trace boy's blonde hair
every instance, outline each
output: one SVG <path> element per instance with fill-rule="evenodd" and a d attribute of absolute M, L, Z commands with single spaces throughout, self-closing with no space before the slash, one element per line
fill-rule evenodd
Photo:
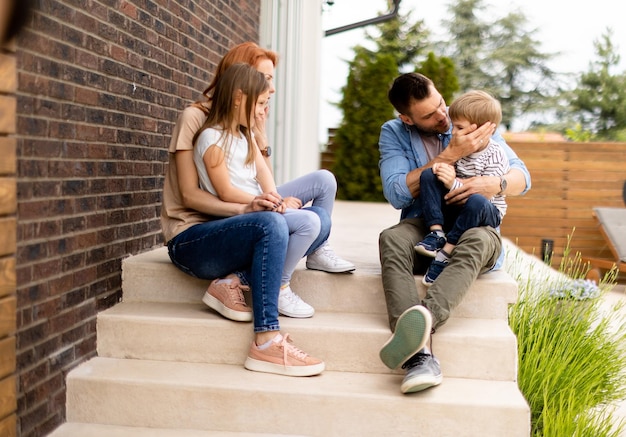
<path fill-rule="evenodd" d="M 487 122 L 492 122 L 499 126 L 502 119 L 502 113 L 501 106 L 498 100 L 488 93 L 480 90 L 472 90 L 465 93 L 453 101 L 449 108 L 449 116 L 453 120 L 462 118 L 473 124 L 480 126 Z"/>

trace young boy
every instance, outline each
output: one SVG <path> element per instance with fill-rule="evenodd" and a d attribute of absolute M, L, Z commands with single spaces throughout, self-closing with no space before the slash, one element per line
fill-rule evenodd
<path fill-rule="evenodd" d="M 420 177 L 420 197 L 425 222 L 431 232 L 414 247 L 417 253 L 434 258 L 422 281 L 424 285 L 429 286 L 433 283 L 447 265 L 457 243 L 462 234 L 471 227 L 486 226 L 498 228 L 506 212 L 505 196 L 502 194 L 506 187 L 506 181 L 501 177 L 501 192 L 489 200 L 478 194 L 472 194 L 464 205 L 446 205 L 444 198 L 445 194 L 463 185 L 462 179 L 478 176 L 502 176 L 509 171 L 508 159 L 500 146 L 491 139 L 478 151 L 457 161 L 454 167 L 444 163 L 435 163 L 432 168 L 424 170 Z M 489 121 L 498 125 L 502 118 L 500 103 L 485 91 L 469 91 L 458 98 L 451 104 L 448 113 L 453 126 L 453 134 L 473 124 L 480 126 Z"/>

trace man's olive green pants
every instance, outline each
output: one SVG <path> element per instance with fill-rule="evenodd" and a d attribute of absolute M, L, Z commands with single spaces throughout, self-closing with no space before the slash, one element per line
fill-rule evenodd
<path fill-rule="evenodd" d="M 451 312 L 462 300 L 479 274 L 489 271 L 496 263 L 502 248 L 502 243 L 499 233 L 491 227 L 483 227 L 471 228 L 463 234 L 451 256 L 450 261 L 438 278 L 428 289 L 425 299 L 421 300 L 418 294 L 415 275 L 425 273 L 432 259 L 415 253 L 414 246 L 424 238 L 428 231 L 421 219 L 405 219 L 405 220 L 381 232 L 379 239 L 379 252 L 382 271 L 382 278 L 390 326 L 393 333 L 398 318 L 407 308 L 420 304 L 426 306 L 433 316 L 433 330 L 446 322 Z"/>

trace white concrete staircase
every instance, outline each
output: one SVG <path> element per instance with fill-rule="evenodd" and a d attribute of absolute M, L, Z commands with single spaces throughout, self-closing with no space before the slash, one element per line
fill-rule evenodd
<path fill-rule="evenodd" d="M 291 287 L 317 310 L 313 319 L 281 318 L 282 331 L 290 333 L 298 346 L 327 362 L 324 374 L 305 379 L 250 372 L 242 368 L 252 336 L 252 324 L 228 321 L 200 303 L 208 282 L 190 278 L 172 266 L 163 247 L 123 261 L 123 302 L 99 314 L 97 324 L 98 356 L 75 369 L 67 376 L 67 422 L 50 435 L 54 437 L 146 436 L 169 437 L 272 435 L 340 436 L 461 436 L 528 437 L 530 433 L 530 411 L 516 384 L 516 340 L 507 323 L 507 306 L 517 298 L 517 285 L 504 271 L 481 276 L 448 322 L 433 336 L 433 350 L 440 360 L 445 381 L 438 387 L 410 395 L 402 395 L 399 389 L 403 373 L 389 371 L 379 360 L 378 351 L 390 335 L 381 283 L 377 246 L 378 232 L 397 221 L 398 213 L 387 205 L 353 202 L 337 202 L 331 243 L 337 252 L 358 265 L 354 274 L 330 274 L 305 270 L 303 262 L 295 273 Z"/>

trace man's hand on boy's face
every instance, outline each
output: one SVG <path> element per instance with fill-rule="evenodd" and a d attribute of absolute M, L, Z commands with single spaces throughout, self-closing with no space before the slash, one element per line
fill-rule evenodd
<path fill-rule="evenodd" d="M 495 123 L 488 122 L 478 127 L 474 124 L 472 124 L 463 129 L 458 130 L 452 137 L 448 147 L 453 148 L 458 158 L 467 156 L 479 150 L 485 146 L 495 131 Z"/>

